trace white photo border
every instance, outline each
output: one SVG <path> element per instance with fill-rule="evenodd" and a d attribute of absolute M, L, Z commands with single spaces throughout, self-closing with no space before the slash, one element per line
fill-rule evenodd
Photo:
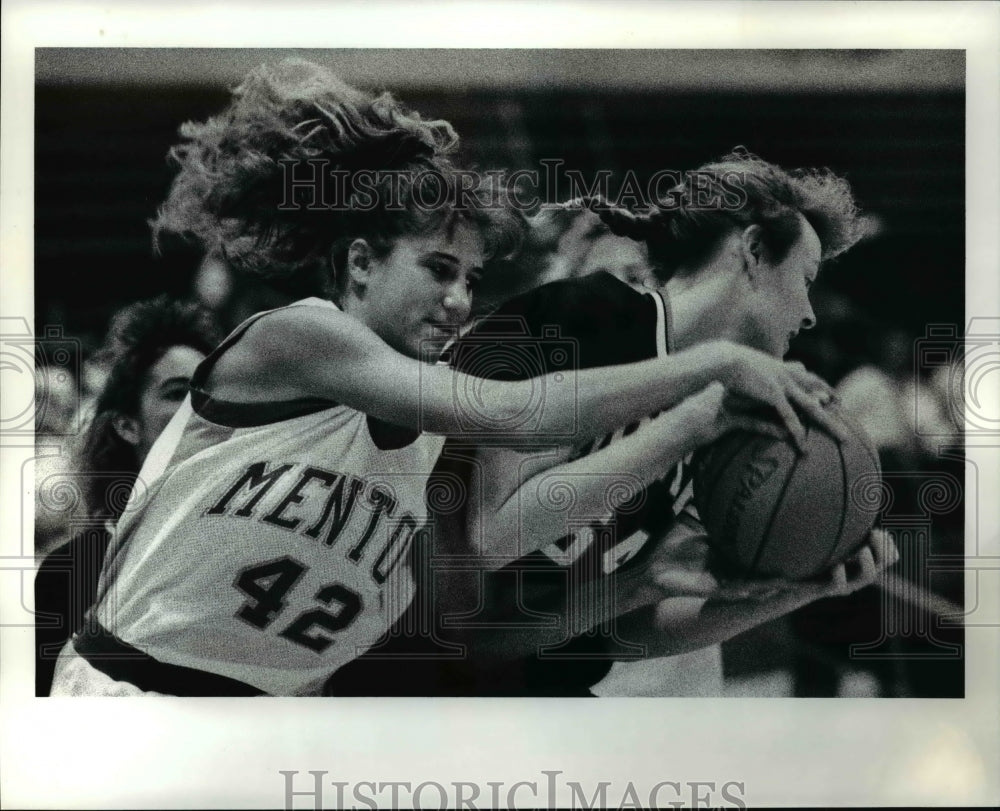
<path fill-rule="evenodd" d="M 1 627 L 2 791 L 6 808 L 282 807 L 285 801 L 283 770 L 326 772 L 325 781 L 473 782 L 486 787 L 488 781 L 545 781 L 544 771 L 561 771 L 560 783 L 614 781 L 609 797 L 620 799 L 627 783 L 648 787 L 662 781 L 744 782 L 743 799 L 750 805 L 990 805 L 1000 803 L 1000 729 L 997 570 L 978 588 L 981 615 L 997 622 L 967 631 L 966 698 L 945 700 L 611 699 L 584 703 L 573 699 L 157 699 L 33 699 L 31 627 Z M 870 3 L 786 2 L 686 4 L 566 2 L 544 4 L 479 3 L 206 3 L 109 0 L 105 2 L 6 2 L 3 8 L 1 233 L 3 285 L 0 315 L 32 320 L 34 47 L 294 47 L 923 48 L 964 49 L 967 55 L 967 317 L 999 314 L 998 269 L 1000 17 L 995 3 Z M 21 526 L 20 466 L 32 449 L 3 440 L 1 553 L 6 563 L 30 555 L 30 523 Z M 980 556 L 999 560 L 997 506 L 979 498 Z M 997 492 L 997 448 L 978 448 L 981 492 Z M 24 614 L 10 567 L 4 565 L 0 608 L 5 618 Z"/>

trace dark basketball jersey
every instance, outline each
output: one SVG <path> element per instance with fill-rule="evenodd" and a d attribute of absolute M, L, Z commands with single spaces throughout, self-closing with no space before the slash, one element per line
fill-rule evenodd
<path fill-rule="evenodd" d="M 510 379 L 538 374 L 632 363 L 666 355 L 671 345 L 668 303 L 656 292 L 639 292 L 606 272 L 581 279 L 552 283 L 511 301 L 477 325 L 453 352 L 453 366 L 470 374 Z M 591 598 L 612 586 L 610 574 L 639 561 L 651 548 L 650 540 L 668 528 L 691 499 L 690 477 L 683 464 L 664 471 L 664 476 L 619 506 L 610 519 L 567 528 L 567 533 L 540 550 L 518 560 L 484 579 L 484 614 L 472 619 L 484 621 L 491 612 L 513 623 L 550 612 L 561 602 Z M 637 658 L 642 652 L 628 641 L 617 637 L 611 624 L 541 650 L 512 664 L 507 673 L 492 667 L 488 670 L 488 684 L 483 684 L 484 673 L 475 675 L 478 682 L 490 692 L 526 694 L 580 694 L 605 675 L 614 657 Z M 504 341 L 538 345 L 532 356 L 541 368 L 485 363 L 491 335 L 504 335 Z M 575 450 L 571 459 L 597 452 L 639 428 L 638 422 Z M 439 468 L 450 465 L 462 469 L 460 442 L 446 442 Z M 567 593 L 560 602 L 551 595 Z M 467 466 L 464 475 L 476 475 Z"/>
<path fill-rule="evenodd" d="M 447 643 L 428 642 L 428 618 L 436 609 L 426 590 L 435 566 L 449 566 L 449 556 L 468 559 L 473 542 L 466 537 L 466 505 L 451 503 L 443 510 L 430 490 L 427 501 L 433 514 L 433 562 L 420 563 L 419 593 L 409 613 L 408 628 L 380 650 L 389 662 L 395 655 L 407 659 L 408 694 L 527 695 L 583 695 L 607 673 L 614 658 L 639 658 L 642 649 L 616 637 L 611 625 L 577 635 L 564 615 L 567 602 L 612 589 L 612 573 L 639 562 L 653 548 L 649 541 L 670 526 L 681 509 L 692 512 L 690 476 L 684 463 L 664 471 L 664 477 L 619 506 L 609 520 L 567 526 L 566 534 L 497 571 L 483 573 L 476 599 L 477 609 L 460 618 L 467 636 L 493 632 L 500 626 L 523 626 L 556 621 L 566 629 L 563 641 L 547 645 L 530 656 L 512 656 L 504 662 L 480 662 L 466 655 L 449 658 Z M 657 292 L 639 292 L 606 272 L 579 279 L 551 283 L 511 300 L 479 323 L 451 349 L 450 360 L 454 368 L 477 377 L 512 380 L 534 378 L 541 374 L 632 363 L 667 355 L 672 340 L 668 304 Z M 428 486 L 468 493 L 477 470 L 474 444 L 448 439 Z M 380 694 L 391 682 L 366 656 L 339 672 L 331 693 Z M 596 452 L 640 427 L 638 422 L 573 450 L 572 459 Z M 447 633 L 437 616 L 434 635 Z M 539 442 L 539 448 L 556 444 L 549 440 Z M 443 621 L 454 628 L 454 617 Z"/>

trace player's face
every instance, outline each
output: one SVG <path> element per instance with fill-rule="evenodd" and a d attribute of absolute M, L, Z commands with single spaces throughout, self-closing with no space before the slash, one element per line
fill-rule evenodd
<path fill-rule="evenodd" d="M 763 260 L 756 278 L 756 283 L 748 299 L 748 316 L 746 326 L 746 343 L 770 354 L 782 357 L 788 352 L 790 341 L 802 330 L 815 326 L 815 316 L 809 297 L 810 289 L 817 276 L 821 257 L 821 244 L 814 228 L 800 215 L 801 233 L 781 263 L 773 263 Z"/>
<path fill-rule="evenodd" d="M 368 326 L 396 350 L 411 357 L 435 361 L 446 343 L 447 333 L 464 324 L 470 318 L 473 290 L 483 273 L 484 241 L 478 229 L 462 220 L 453 227 L 427 235 L 411 235 L 398 238 L 388 256 L 373 260 L 373 269 L 366 284 L 364 318 Z"/>
<path fill-rule="evenodd" d="M 205 357 L 202 353 L 191 347 L 179 345 L 169 348 L 157 362 L 148 370 L 146 383 L 141 392 L 134 444 L 141 459 L 144 459 L 152 445 L 182 403 L 187 393 L 190 380 L 197 366 Z"/>

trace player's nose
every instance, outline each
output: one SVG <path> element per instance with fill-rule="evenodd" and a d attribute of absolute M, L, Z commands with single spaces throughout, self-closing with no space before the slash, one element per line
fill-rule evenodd
<path fill-rule="evenodd" d="M 805 330 L 812 329 L 816 324 L 816 318 L 815 313 L 810 303 L 807 302 L 804 313 L 800 323 L 800 330 Z"/>
<path fill-rule="evenodd" d="M 455 323 L 464 323 L 469 317 L 471 313 L 472 299 L 471 292 L 464 280 L 458 280 L 445 288 L 442 304 L 449 316 L 449 320 Z"/>

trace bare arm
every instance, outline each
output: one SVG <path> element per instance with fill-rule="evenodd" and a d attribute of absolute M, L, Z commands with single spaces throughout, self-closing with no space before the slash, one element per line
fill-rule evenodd
<path fill-rule="evenodd" d="M 555 628 L 518 627 L 515 615 L 507 626 L 499 624 L 460 636 L 472 656 L 487 661 L 537 653 L 542 647 L 562 643 L 572 635 L 601 626 L 621 643 L 644 646 L 646 657 L 677 655 L 721 642 L 821 598 L 846 595 L 878 581 L 899 556 L 887 534 L 873 531 L 868 545 L 853 557 L 850 568 L 858 571 L 849 576 L 847 564 L 835 565 L 825 577 L 810 581 L 744 580 L 720 583 L 708 568 L 708 548 L 701 525 L 683 516 L 659 542 L 655 554 L 641 564 L 611 573 L 610 588 L 593 590 L 584 587 L 575 600 L 568 596 L 565 586 L 534 594 L 532 605 L 538 611 L 542 605 L 561 619 Z M 438 608 L 470 610 L 476 607 L 478 586 L 466 584 L 462 602 L 451 603 L 449 595 L 441 594 Z"/>
<path fill-rule="evenodd" d="M 674 404 L 719 378 L 743 395 L 773 406 L 785 420 L 794 420 L 798 433 L 803 432 L 790 403 L 797 402 L 822 414 L 815 392 L 826 388 L 819 379 L 757 352 L 747 361 L 745 348 L 721 342 L 701 345 L 667 358 L 614 367 L 550 374 L 527 381 L 502 382 L 474 378 L 400 355 L 353 317 L 324 308 L 301 306 L 272 313 L 250 328 L 245 336 L 221 358 L 209 381 L 213 396 L 238 402 L 316 397 L 338 402 L 396 424 L 451 436 L 502 436 L 508 444 L 527 445 L 547 441 L 577 444 Z"/>
<path fill-rule="evenodd" d="M 749 581 L 722 586 L 704 569 L 694 564 L 699 555 L 694 534 L 679 543 L 689 546 L 687 552 L 675 551 L 681 560 L 687 556 L 687 563 L 665 569 L 651 578 L 653 583 L 674 594 L 617 618 L 615 624 L 617 634 L 624 640 L 645 645 L 647 657 L 676 655 L 723 642 L 759 625 L 787 614 L 818 599 L 846 595 L 879 581 L 887 569 L 898 560 L 898 554 L 888 534 L 875 530 L 866 545 L 848 561 L 835 566 L 825 575 L 809 581 Z M 627 597 L 634 603 L 649 598 L 649 589 Z"/>
<path fill-rule="evenodd" d="M 606 521 L 623 502 L 657 480 L 694 450 L 711 442 L 729 430 L 740 428 L 779 436 L 782 431 L 775 425 L 731 410 L 725 402 L 725 389 L 720 383 L 715 383 L 602 449 L 571 462 L 565 462 L 568 451 L 560 449 L 526 455 L 509 448 L 480 448 L 477 454 L 478 470 L 472 485 L 467 528 L 470 538 L 482 551 L 491 568 L 499 568 L 568 534 L 568 519 Z"/>

